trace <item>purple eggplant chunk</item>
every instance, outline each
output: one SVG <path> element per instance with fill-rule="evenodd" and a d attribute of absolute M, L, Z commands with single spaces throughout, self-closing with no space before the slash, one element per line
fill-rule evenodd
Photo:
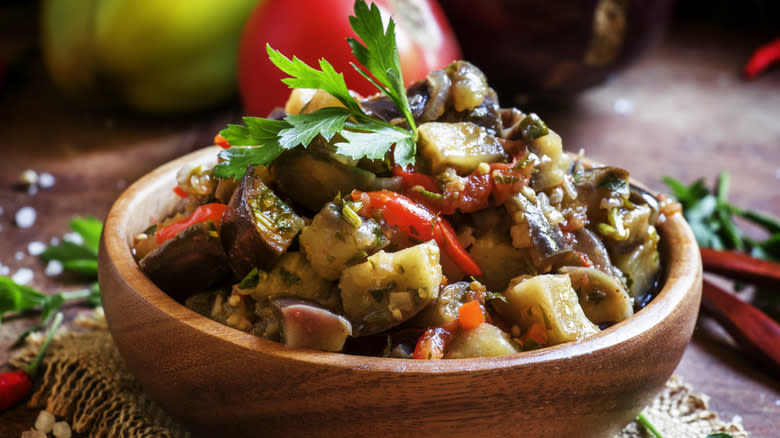
<path fill-rule="evenodd" d="M 244 278 L 255 266 L 266 270 L 289 247 L 293 239 L 304 226 L 304 220 L 299 216 L 270 189 L 262 182 L 261 178 L 250 171 L 246 174 L 233 194 L 224 216 L 220 234 L 223 247 L 229 259 L 231 268 L 237 278 Z"/>
<path fill-rule="evenodd" d="M 165 242 L 158 248 L 146 255 L 139 263 L 141 270 L 159 287 L 176 300 L 182 301 L 193 294 L 207 289 L 225 278 L 230 271 L 226 254 L 223 250 L 216 228 L 212 222 L 194 224 Z"/>

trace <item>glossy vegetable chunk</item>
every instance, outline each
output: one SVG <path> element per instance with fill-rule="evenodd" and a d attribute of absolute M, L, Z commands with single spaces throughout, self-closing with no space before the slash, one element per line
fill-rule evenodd
<path fill-rule="evenodd" d="M 359 336 L 377 333 L 395 326 L 409 319 L 438 297 L 442 274 L 439 262 L 439 249 L 433 240 L 393 253 L 379 252 L 369 257 L 366 262 L 348 268 L 343 271 L 339 285 L 345 314 L 352 324 L 355 336 Z"/>
<path fill-rule="evenodd" d="M 595 324 L 612 323 L 620 322 L 634 314 L 632 301 L 620 280 L 597 269 L 581 267 L 564 267 L 561 272 L 569 275 L 572 286 L 577 293 L 580 305 L 588 319 Z"/>
<path fill-rule="evenodd" d="M 310 147 L 308 151 L 299 147 L 283 154 L 272 164 L 272 174 L 279 185 L 281 191 L 295 200 L 299 204 L 312 211 L 317 211 L 340 193 L 345 194 L 357 188 L 364 190 L 373 188 L 376 177 L 373 173 L 336 160 L 334 157 Z"/>
<path fill-rule="evenodd" d="M 384 235 L 382 229 L 373 219 L 361 218 L 351 208 L 349 203 L 342 202 L 338 204 L 329 201 L 314 217 L 311 224 L 303 229 L 300 235 L 300 244 L 314 271 L 323 278 L 334 281 L 338 279 L 341 273 L 346 267 L 362 262 L 371 254 L 386 246 L 390 242 Z"/>
<path fill-rule="evenodd" d="M 512 285 L 504 292 L 507 301 L 496 300 L 491 301 L 499 314 L 508 322 L 517 326 L 523 331 L 527 330 L 535 323 L 543 325 L 550 345 L 554 345 L 579 339 L 598 332 L 598 327 L 589 320 L 580 306 L 577 295 L 572 286 L 568 275 L 562 274 L 546 274 L 523 279 Z"/>
<path fill-rule="evenodd" d="M 449 344 L 444 358 L 449 359 L 483 357 L 490 357 L 506 355 L 516 353 L 520 351 L 515 343 L 508 334 L 494 325 L 487 323 L 483 323 L 478 327 L 466 330 L 460 330 Z"/>
<path fill-rule="evenodd" d="M 326 309 L 301 300 L 283 297 L 278 297 L 270 300 L 280 313 L 283 321 L 283 341 L 288 348 L 308 348 L 326 351 L 341 351 L 347 338 L 352 334 L 351 325 L 345 318 Z"/>
<path fill-rule="evenodd" d="M 242 289 L 242 293 L 250 295 L 257 301 L 261 302 L 268 298 L 276 296 L 292 296 L 315 302 L 334 310 L 339 309 L 339 295 L 333 284 L 317 275 L 307 260 L 300 252 L 290 251 L 285 253 L 275 261 L 270 271 L 259 273 L 255 289 Z"/>
<path fill-rule="evenodd" d="M 161 246 L 152 251 L 139 261 L 140 268 L 156 285 L 167 292 L 175 299 L 182 300 L 193 293 L 205 290 L 223 279 L 230 271 L 227 258 L 223 250 L 217 230 L 212 222 L 201 222 L 193 225 L 164 242 Z"/>
<path fill-rule="evenodd" d="M 266 268 L 289 247 L 293 239 L 304 226 L 304 220 L 299 216 L 269 188 L 265 185 L 260 177 L 251 172 L 247 172 L 232 197 L 224 216 L 221 231 L 221 239 L 236 277 L 242 278 L 255 267 Z"/>
<path fill-rule="evenodd" d="M 419 125 L 419 148 L 422 155 L 429 163 L 433 174 L 442 173 L 448 166 L 454 169 L 461 175 L 473 172 L 481 163 L 490 163 L 503 161 L 507 158 L 503 148 L 496 137 L 489 135 L 486 129 L 470 122 L 447 123 L 435 122 L 430 122 Z"/>

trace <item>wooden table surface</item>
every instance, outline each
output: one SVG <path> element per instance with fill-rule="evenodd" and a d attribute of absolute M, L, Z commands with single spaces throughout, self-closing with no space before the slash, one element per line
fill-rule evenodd
<path fill-rule="evenodd" d="M 767 35 L 731 34 L 716 26 L 674 26 L 658 48 L 602 86 L 587 91 L 565 108 L 539 110 L 540 116 L 563 137 L 566 150 L 575 151 L 583 148 L 592 159 L 631 169 L 632 175 L 655 189 L 664 190 L 660 178 L 667 174 L 688 183 L 703 176 L 711 183 L 719 172 L 726 169 L 732 174 L 731 200 L 738 205 L 780 215 L 780 73 L 778 68 L 749 83 L 739 79 L 739 69 L 753 48 L 767 41 Z M 90 214 L 103 219 L 115 198 L 135 179 L 172 158 L 209 144 L 218 129 L 241 115 L 237 104 L 199 115 L 175 119 L 148 118 L 83 110 L 60 97 L 49 82 L 39 62 L 34 58 L 26 63 L 24 72 L 0 90 L 0 263 L 13 274 L 20 268 L 31 268 L 36 275 L 29 285 L 49 292 L 78 286 L 78 280 L 45 276 L 43 262 L 27 253 L 27 243 L 63 236 L 72 217 Z M 754 438 L 776 436 L 780 420 L 780 376 L 769 374 L 740 352 L 716 324 L 703 316 L 676 373 L 685 381 L 711 397 L 711 408 L 727 421 L 741 421 Z M 16 436 L 33 425 L 37 411 L 21 407 L 0 414 L 0 437 Z M 6 320 L 0 329 L 0 371 L 6 370 L 12 340 L 35 320 L 31 317 L 19 317 Z M 16 185 L 24 169 L 50 173 L 57 179 L 54 186 L 31 194 Z M 27 205 L 37 209 L 37 222 L 26 230 L 14 224 L 15 211 Z M 80 309 L 69 308 L 71 316 Z"/>

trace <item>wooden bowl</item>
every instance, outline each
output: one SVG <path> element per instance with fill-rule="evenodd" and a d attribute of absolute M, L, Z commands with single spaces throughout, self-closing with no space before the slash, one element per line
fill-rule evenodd
<path fill-rule="evenodd" d="M 664 289 L 649 305 L 628 319 L 582 341 L 502 357 L 428 361 L 365 357 L 289 348 L 228 327 L 193 312 L 166 295 L 141 273 L 131 254 L 131 238 L 171 208 L 177 199 L 173 191 L 176 171 L 186 162 L 213 163 L 219 148 L 211 147 L 188 155 L 160 167 L 129 187 L 114 204 L 106 221 L 99 254 L 99 277 L 106 317 L 117 347 L 148 395 L 193 432 L 204 436 L 375 437 L 417 436 L 434 437 L 610 437 L 620 431 L 654 398 L 674 371 L 692 335 L 700 300 L 702 272 L 698 248 L 687 224 L 679 214 L 669 218 L 661 228 L 662 255 L 666 269 Z"/>

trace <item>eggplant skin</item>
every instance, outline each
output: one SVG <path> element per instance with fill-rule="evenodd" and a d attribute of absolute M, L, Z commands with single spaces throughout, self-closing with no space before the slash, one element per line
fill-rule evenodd
<path fill-rule="evenodd" d="M 191 295 L 205 290 L 223 280 L 230 272 L 228 261 L 215 226 L 212 222 L 194 224 L 164 243 L 158 248 L 146 255 L 139 263 L 141 270 L 161 289 L 178 301 L 182 302 Z"/>
<path fill-rule="evenodd" d="M 251 168 L 243 178 L 232 196 L 222 221 L 220 232 L 221 240 L 231 268 L 238 279 L 242 279 L 254 268 L 268 269 L 279 256 L 285 252 L 304 225 L 304 220 L 299 216 L 264 184 L 261 179 Z"/>

